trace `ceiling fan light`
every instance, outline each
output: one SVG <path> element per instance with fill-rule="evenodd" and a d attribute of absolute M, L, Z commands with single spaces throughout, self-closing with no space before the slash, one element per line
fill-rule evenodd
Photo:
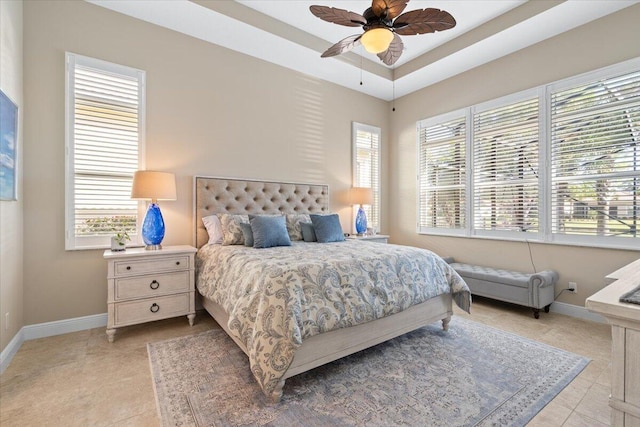
<path fill-rule="evenodd" d="M 374 28 L 365 32 L 362 36 L 360 40 L 362 44 L 367 51 L 371 53 L 376 54 L 383 52 L 387 50 L 395 35 L 389 29 L 383 28 Z"/>

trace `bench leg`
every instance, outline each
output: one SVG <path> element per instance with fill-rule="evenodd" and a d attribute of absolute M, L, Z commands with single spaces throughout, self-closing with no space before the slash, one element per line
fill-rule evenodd
<path fill-rule="evenodd" d="M 535 319 L 539 319 L 540 313 L 539 315 L 540 310 L 536 308 L 533 309 L 534 313 L 534 317 Z"/>

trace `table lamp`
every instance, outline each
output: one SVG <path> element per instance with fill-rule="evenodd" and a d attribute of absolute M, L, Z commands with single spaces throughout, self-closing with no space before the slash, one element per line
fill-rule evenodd
<path fill-rule="evenodd" d="M 165 227 L 162 215 L 159 207 L 157 203 L 158 200 L 176 200 L 176 188 L 175 175 L 171 173 L 151 171 L 138 171 L 134 173 L 131 195 L 131 199 L 147 200 L 151 201 L 145 216 L 142 227 L 142 236 L 147 250 L 159 250 L 165 233 Z"/>
<path fill-rule="evenodd" d="M 357 213 L 355 222 L 357 235 L 362 236 L 366 232 L 367 226 L 367 220 L 363 205 L 371 205 L 373 202 L 373 191 L 371 188 L 359 187 L 353 187 L 351 190 L 351 203 L 360 205 Z"/>

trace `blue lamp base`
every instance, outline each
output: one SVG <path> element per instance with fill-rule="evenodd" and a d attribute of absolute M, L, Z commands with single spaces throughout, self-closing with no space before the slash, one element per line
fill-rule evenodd
<path fill-rule="evenodd" d="M 358 235 L 362 235 L 366 232 L 367 228 L 367 220 L 365 212 L 362 207 L 361 205 L 357 213 L 355 221 L 356 231 Z"/>
<path fill-rule="evenodd" d="M 160 243 L 162 242 L 165 232 L 165 227 L 162 215 L 159 206 L 155 203 L 150 203 L 142 225 L 142 234 L 143 240 L 146 245 L 145 249 L 150 250 L 158 250 L 162 248 Z"/>

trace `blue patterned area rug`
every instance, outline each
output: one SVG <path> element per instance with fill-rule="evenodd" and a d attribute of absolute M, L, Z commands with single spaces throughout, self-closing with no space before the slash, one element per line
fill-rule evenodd
<path fill-rule="evenodd" d="M 524 426 L 532 418 L 581 372 L 588 363 L 588 359 L 550 346 L 455 316 L 447 333 L 437 323 L 286 380 L 282 402 L 273 405 L 266 399 L 251 376 L 247 357 L 221 329 L 151 344 L 148 348 L 158 407 L 163 426 L 293 426 L 384 426 L 395 425 L 464 426 Z"/>

